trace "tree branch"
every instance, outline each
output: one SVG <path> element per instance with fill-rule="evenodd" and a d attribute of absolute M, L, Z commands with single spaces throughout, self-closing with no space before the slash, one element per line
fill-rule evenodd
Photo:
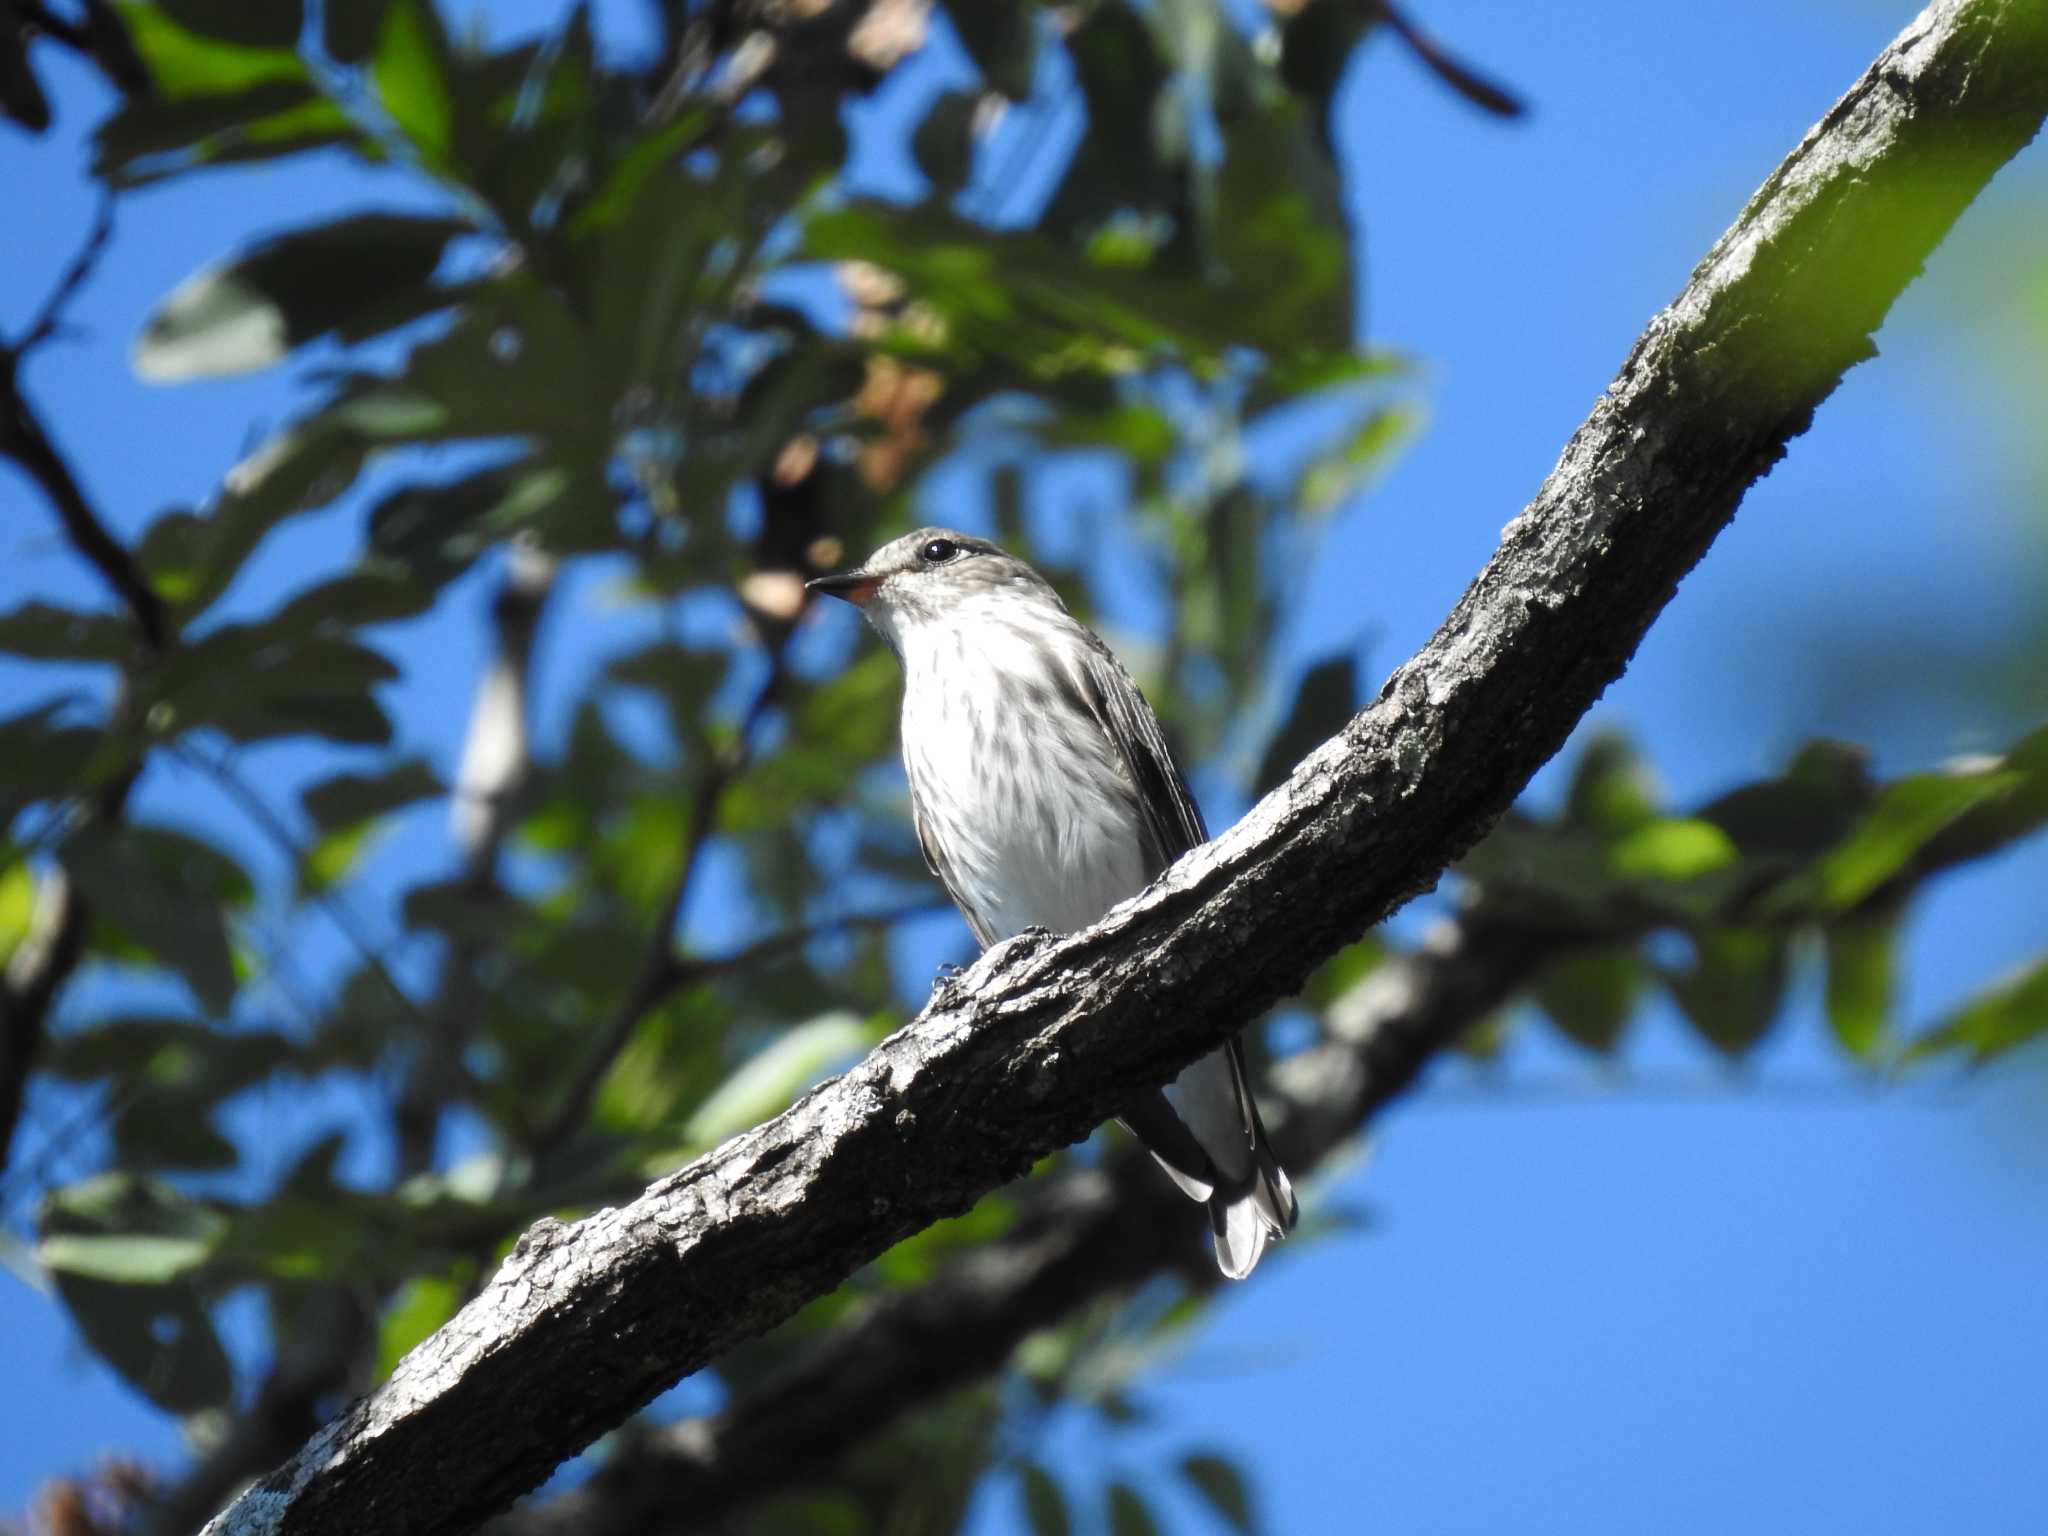
<path fill-rule="evenodd" d="M 1014 1229 L 952 1263 L 928 1285 L 882 1296 L 716 1414 L 654 1431 L 611 1457 L 586 1484 L 545 1503 L 516 1509 L 490 1523 L 490 1536 L 653 1536 L 663 1530 L 693 1528 L 805 1475 L 829 1476 L 842 1454 L 900 1418 L 1000 1369 L 1024 1338 L 1102 1297 L 1123 1293 L 1162 1273 L 1176 1271 L 1196 1290 L 1220 1284 L 1203 1226 L 1188 1219 L 1188 1202 L 1136 1147 L 1128 1146 L 1104 1168 L 1075 1171 L 1040 1191 Z M 1437 1053 L 1455 1044 L 1517 991 L 1552 948 L 1529 934 L 1468 921 L 1440 923 L 1420 949 L 1391 956 L 1331 1009 L 1325 1042 L 1277 1066 L 1262 1108 L 1284 1161 L 1299 1174 L 1335 1153 L 1386 1104 L 1406 1091 Z"/>
<path fill-rule="evenodd" d="M 55 511 L 73 548 L 99 571 L 132 612 L 143 647 L 155 654 L 167 648 L 172 638 L 169 612 L 130 552 L 106 528 L 21 389 L 19 371 L 28 354 L 59 332 L 64 312 L 104 253 L 111 232 L 112 202 L 103 198 L 92 229 L 19 341 L 0 345 L 0 457 L 11 459 L 35 482 Z M 81 893 L 60 867 L 54 867 L 40 880 L 31 931 L 10 958 L 0 984 L 0 1169 L 7 1167 L 30 1076 L 45 1042 L 48 1014 L 83 953 L 91 916 Z M 89 811 L 108 823 L 119 818 L 140 767 L 132 767 L 101 785 Z"/>
<path fill-rule="evenodd" d="M 626 1208 L 531 1228 L 485 1291 L 403 1361 L 391 1377 L 215 1520 L 218 1533 L 466 1530 L 673 1381 L 827 1291 L 903 1236 L 956 1212 L 1110 1116 L 1296 987 L 1318 961 L 1421 889 L 1486 829 L 1607 684 L 1740 501 L 1870 344 L 1889 305 L 1988 176 L 2032 137 L 2048 109 L 2048 15 L 2035 0 L 1942 0 L 1915 20 L 1767 182 L 1670 308 L 1654 319 L 1538 494 L 1437 633 L 1367 708 L 1237 824 L 1089 930 L 1060 940 L 1027 934 L 995 948 L 860 1065 L 784 1113 L 658 1182 Z"/>
<path fill-rule="evenodd" d="M 555 1110 L 532 1141 L 533 1154 L 544 1161 L 558 1154 L 583 1126 L 598 1091 L 643 1016 L 695 977 L 691 961 L 676 954 L 675 930 L 703 861 L 701 856 L 716 828 L 720 803 L 749 760 L 752 740 L 763 718 L 779 696 L 786 677 L 786 630 L 778 630 L 765 644 L 769 670 L 739 724 L 732 744 L 724 750 L 713 750 L 702 771 L 691 806 L 688 841 L 650 934 L 633 984 L 588 1049 Z"/>

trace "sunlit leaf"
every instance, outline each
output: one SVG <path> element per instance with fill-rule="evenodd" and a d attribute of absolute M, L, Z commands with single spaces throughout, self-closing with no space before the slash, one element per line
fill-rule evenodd
<path fill-rule="evenodd" d="M 171 7 L 126 0 L 119 7 L 131 38 L 146 67 L 158 97 L 174 101 L 195 97 L 233 95 L 270 82 L 307 80 L 307 70 L 295 50 L 287 46 L 248 46 L 245 40 L 210 37 L 181 25 Z M 251 5 L 234 9 L 261 12 L 266 6 Z"/>
<path fill-rule="evenodd" d="M 1629 880 L 1683 883 L 1730 867 L 1740 857 L 1733 843 L 1717 826 L 1705 820 L 1675 818 L 1650 821 L 1619 838 L 1608 850 L 1609 866 L 1619 875 Z"/>
<path fill-rule="evenodd" d="M 1830 910 L 1842 910 L 1855 904 L 1900 870 L 1941 831 L 1972 808 L 2014 787 L 2020 779 L 2009 770 L 1972 773 L 1918 775 L 1897 781 L 1885 789 L 1866 817 L 1819 864 L 1811 877 L 1816 901 Z"/>
<path fill-rule="evenodd" d="M 379 28 L 370 71 L 380 100 L 387 112 L 431 167 L 445 164 L 454 144 L 456 109 L 450 74 L 450 49 L 432 0 L 387 0 Z"/>
<path fill-rule="evenodd" d="M 128 1285 L 159 1284 L 198 1267 L 212 1252 L 213 1240 L 204 1235 L 184 1236 L 141 1234 L 57 1234 L 44 1238 L 37 1248 L 37 1259 L 47 1268 L 93 1279 Z"/>
<path fill-rule="evenodd" d="M 1898 925 L 1896 913 L 1855 914 L 1831 924 L 1825 930 L 1827 970 L 1825 1004 L 1829 1025 L 1838 1041 L 1855 1056 L 1869 1058 L 1885 1044 L 1896 988 Z"/>
<path fill-rule="evenodd" d="M 427 1275 L 411 1277 L 400 1289 L 397 1296 L 385 1314 L 379 1327 L 377 1379 L 386 1378 L 403 1356 L 452 1317 L 465 1299 L 464 1288 L 446 1275 Z"/>
<path fill-rule="evenodd" d="M 1586 743 L 1574 765 L 1565 814 L 1572 823 L 1614 833 L 1626 833 L 1652 820 L 1658 814 L 1659 799 L 1654 779 L 1639 754 L 1625 737 L 1603 730 Z"/>
<path fill-rule="evenodd" d="M 232 1385 L 228 1360 L 197 1292 L 180 1277 L 205 1258 L 204 1250 L 225 1228 L 218 1214 L 187 1199 L 162 1182 L 111 1172 L 51 1193 L 41 1212 L 38 1254 L 89 1345 L 138 1390 L 167 1411 L 186 1414 L 225 1403 Z"/>
<path fill-rule="evenodd" d="M 1373 410 L 1336 448 L 1315 458 L 1298 479 L 1292 503 L 1302 511 L 1319 514 L 1328 512 L 1367 489 L 1386 471 L 1398 450 L 1416 434 L 1422 422 L 1419 413 L 1410 407 L 1396 406 Z"/>
<path fill-rule="evenodd" d="M 37 894 L 35 875 L 17 850 L 9 849 L 4 852 L 6 863 L 0 869 L 0 966 L 4 964 L 28 933 L 32 922 Z"/>
<path fill-rule="evenodd" d="M 2042 960 L 1999 981 L 1915 1039 L 1910 1053 L 1916 1057 L 1952 1050 L 1967 1051 L 1976 1062 L 1983 1063 L 2048 1035 L 2048 960 Z"/>
<path fill-rule="evenodd" d="M 700 1105 L 685 1128 L 686 1140 L 695 1145 L 710 1147 L 780 1112 L 832 1067 L 851 1061 L 870 1043 L 870 1033 L 860 1019 L 851 1013 L 831 1013 L 788 1029 L 772 1044 L 747 1061 Z"/>

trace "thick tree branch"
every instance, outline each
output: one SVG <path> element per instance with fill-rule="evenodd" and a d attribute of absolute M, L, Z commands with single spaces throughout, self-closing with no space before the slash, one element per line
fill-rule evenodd
<path fill-rule="evenodd" d="M 1202 1224 L 1189 1221 L 1187 1201 L 1140 1150 L 1129 1145 L 1103 1169 L 1076 1170 L 1037 1193 L 1014 1230 L 955 1261 L 928 1285 L 882 1296 L 716 1414 L 654 1431 L 612 1456 L 589 1482 L 546 1503 L 518 1508 L 491 1523 L 490 1536 L 654 1536 L 661 1531 L 691 1529 L 806 1475 L 829 1477 L 844 1452 L 898 1419 L 1000 1369 L 1026 1337 L 1089 1304 L 1176 1269 L 1195 1289 L 1221 1284 Z M 1278 1065 L 1263 1101 L 1269 1128 L 1286 1164 L 1300 1175 L 1345 1145 L 1379 1109 L 1408 1089 L 1428 1063 L 1507 1001 L 1555 946 L 1522 932 L 1467 920 L 1438 924 L 1422 948 L 1390 957 L 1330 1009 L 1323 1043 Z"/>
<path fill-rule="evenodd" d="M 625 1208 L 530 1230 L 484 1293 L 402 1362 L 392 1377 L 215 1520 L 219 1532 L 466 1530 L 675 1379 L 786 1317 L 905 1235 L 954 1212 L 1093 1127 L 1297 986 L 1315 963 L 1421 889 L 1482 833 L 1623 665 L 1680 580 L 1849 367 L 1866 356 L 1887 307 L 1990 174 L 2034 135 L 2048 106 L 2048 12 L 2035 0 L 1942 0 L 1911 24 L 1766 184 L 1670 308 L 1655 318 L 1542 489 L 1433 639 L 1392 677 L 1378 698 L 1237 825 L 1090 929 L 1062 940 L 1026 935 L 996 948 L 860 1065 L 777 1117 L 662 1180 Z"/>
<path fill-rule="evenodd" d="M 1221 1283 L 1198 1225 L 1187 1223 L 1182 1198 L 1129 1143 L 1105 1171 L 1085 1170 L 1034 1186 L 1016 1229 L 956 1260 L 925 1287 L 888 1293 L 809 1344 L 766 1379 L 744 1385 L 718 1413 L 635 1435 L 609 1454 L 589 1482 L 544 1504 L 523 1506 L 491 1523 L 491 1536 L 647 1536 L 687 1529 L 786 1489 L 793 1477 L 834 1478 L 847 1452 L 1003 1366 L 1030 1333 L 1175 1270 L 1192 1290 Z M 1586 931 L 1515 901 L 1504 907 L 1483 884 L 1459 918 L 1434 926 L 1418 949 L 1390 956 L 1324 1011 L 1322 1043 L 1276 1064 L 1262 1093 L 1265 1116 L 1285 1163 L 1299 1177 L 1341 1149 L 1438 1056 L 1507 1005 L 1548 963 L 1580 946 L 1635 942 L 1669 921 L 1649 911 Z M 1861 904 L 1865 911 L 1897 911 L 1931 880 L 2048 825 L 2048 805 L 2026 809 L 1996 796 L 1966 813 Z M 1767 922 L 1789 933 L 1842 917 L 1823 904 L 1786 904 L 1784 886 L 1739 889 L 1699 924 Z M 1881 1091 L 1881 1081 L 1747 1084 L 1687 1077 L 1679 1091 L 1859 1098 Z M 2000 771 L 1998 760 L 1977 760 L 1952 771 L 1977 775 Z M 1626 1091 L 1638 1099 L 1651 1085 L 1631 1074 Z M 1488 1102 L 1528 1088 L 1482 1090 Z M 1616 1093 L 1575 1080 L 1570 1092 Z"/>

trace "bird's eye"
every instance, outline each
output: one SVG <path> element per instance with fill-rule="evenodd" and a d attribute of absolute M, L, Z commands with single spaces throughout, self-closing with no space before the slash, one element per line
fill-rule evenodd
<path fill-rule="evenodd" d="M 932 539 L 922 546 L 919 552 L 921 560 L 928 565 L 939 565 L 949 562 L 961 553 L 960 546 L 950 539 Z"/>

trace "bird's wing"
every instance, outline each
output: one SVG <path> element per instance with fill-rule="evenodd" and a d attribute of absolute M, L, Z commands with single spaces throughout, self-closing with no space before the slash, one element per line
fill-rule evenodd
<path fill-rule="evenodd" d="M 941 882 L 948 895 L 967 922 L 980 947 L 985 950 L 995 941 L 995 935 L 965 896 L 948 862 L 943 856 L 940 843 L 931 833 L 921 800 L 913 782 L 910 792 L 912 822 L 923 859 L 931 873 Z"/>
<path fill-rule="evenodd" d="M 1175 763 L 1156 714 L 1121 663 L 1099 638 L 1090 633 L 1081 657 L 1079 684 L 1082 700 L 1118 750 L 1134 790 L 1137 804 L 1159 856 L 1153 875 L 1189 849 L 1208 839 L 1203 819 Z"/>

